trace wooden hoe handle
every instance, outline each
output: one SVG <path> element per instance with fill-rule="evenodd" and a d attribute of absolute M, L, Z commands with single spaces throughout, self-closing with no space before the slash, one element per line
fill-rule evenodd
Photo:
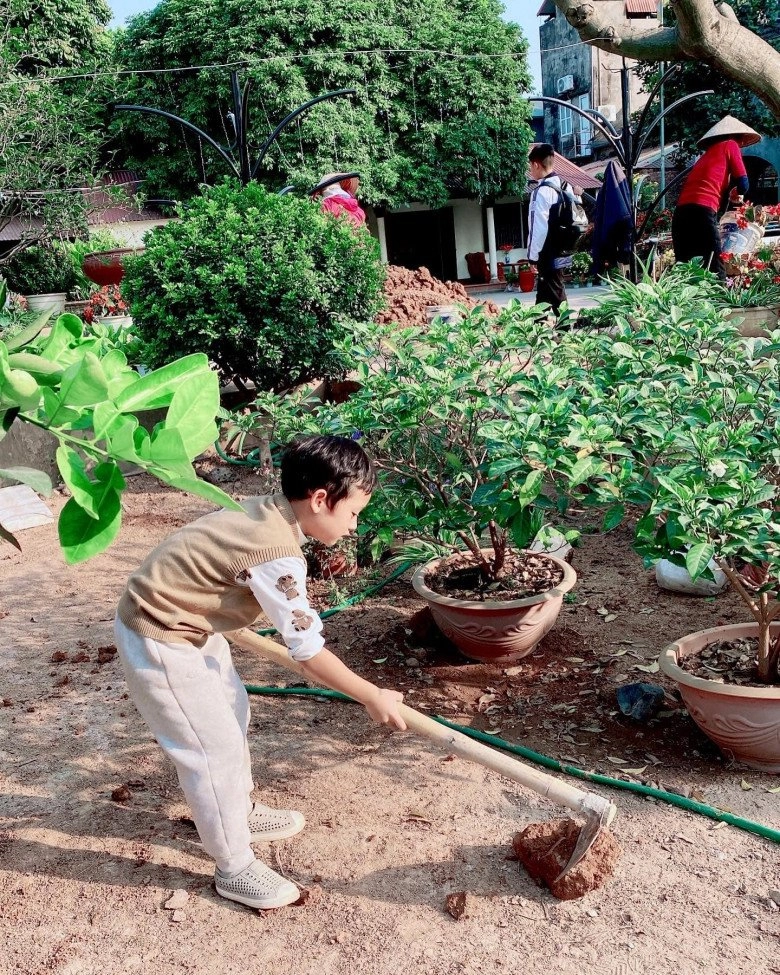
<path fill-rule="evenodd" d="M 409 729 L 440 743 L 447 751 L 491 769 L 556 802 L 593 820 L 597 817 L 605 826 L 611 822 L 617 811 L 615 806 L 607 799 L 596 794 L 584 791 L 564 781 L 526 765 L 518 760 L 455 731 L 404 704 L 399 704 L 399 711 Z M 305 677 L 303 669 L 292 659 L 281 645 L 248 629 L 243 629 L 224 634 L 228 640 L 248 650 L 255 651 L 283 667 Z"/>

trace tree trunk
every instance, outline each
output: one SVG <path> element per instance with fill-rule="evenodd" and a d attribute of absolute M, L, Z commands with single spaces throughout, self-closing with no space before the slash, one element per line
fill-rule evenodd
<path fill-rule="evenodd" d="M 677 19 L 676 25 L 667 27 L 639 27 L 624 18 L 622 5 L 601 3 L 596 0 L 554 0 L 556 6 L 577 31 L 582 40 L 606 51 L 641 61 L 666 62 L 683 60 L 704 62 L 753 92 L 780 120 L 780 53 L 747 28 L 740 25 L 728 4 L 707 0 L 670 0 Z"/>

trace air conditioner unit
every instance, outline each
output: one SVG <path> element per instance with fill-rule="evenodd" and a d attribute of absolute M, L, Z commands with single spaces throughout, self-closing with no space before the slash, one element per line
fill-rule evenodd
<path fill-rule="evenodd" d="M 606 104 L 597 106 L 597 110 L 608 122 L 615 122 L 617 119 L 617 109 L 615 105 L 611 104 Z"/>
<path fill-rule="evenodd" d="M 574 87 L 574 76 L 570 74 L 558 78 L 556 89 L 558 94 L 562 94 L 572 90 Z"/>

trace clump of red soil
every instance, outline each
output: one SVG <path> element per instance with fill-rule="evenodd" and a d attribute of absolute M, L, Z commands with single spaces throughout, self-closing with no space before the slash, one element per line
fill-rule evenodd
<path fill-rule="evenodd" d="M 519 860 L 533 879 L 544 883 L 555 897 L 561 900 L 576 899 L 602 886 L 613 874 L 621 853 L 620 845 L 606 829 L 602 830 L 582 860 L 563 878 L 557 879 L 569 860 L 575 847 L 581 827 L 569 818 L 530 824 L 513 838 L 513 848 Z"/>
<path fill-rule="evenodd" d="M 469 311 L 478 305 L 483 305 L 488 315 L 497 316 L 501 309 L 491 301 L 476 301 L 470 297 L 465 287 L 457 282 L 443 281 L 434 277 L 426 267 L 413 270 L 389 264 L 384 289 L 386 308 L 378 313 L 375 320 L 379 323 L 397 323 L 403 327 L 427 324 L 427 307 L 438 305 L 464 305 Z"/>

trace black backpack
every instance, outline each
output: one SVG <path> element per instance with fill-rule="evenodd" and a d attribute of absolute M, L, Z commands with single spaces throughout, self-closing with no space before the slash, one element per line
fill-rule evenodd
<path fill-rule="evenodd" d="M 574 251 L 580 238 L 588 226 L 588 218 L 582 205 L 575 200 L 571 194 L 565 191 L 569 188 L 568 184 L 562 181 L 560 189 L 553 183 L 543 179 L 538 186 L 548 186 L 554 189 L 558 194 L 558 203 L 551 208 L 548 226 L 554 252 L 558 255 L 567 255 Z"/>

